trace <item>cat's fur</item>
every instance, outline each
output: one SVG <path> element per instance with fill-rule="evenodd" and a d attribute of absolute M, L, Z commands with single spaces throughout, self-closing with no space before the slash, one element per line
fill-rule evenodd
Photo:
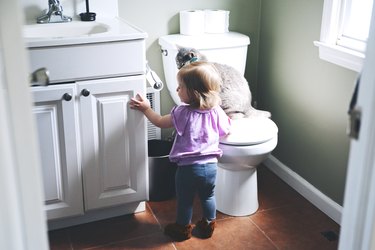
<path fill-rule="evenodd" d="M 270 112 L 258 110 L 251 106 L 252 97 L 247 80 L 244 77 L 238 70 L 228 65 L 212 62 L 218 71 L 222 79 L 222 83 L 220 95 L 222 102 L 221 106 L 227 115 L 232 119 L 236 119 L 244 117 L 259 116 L 269 117 L 271 116 Z M 176 60 L 177 68 L 179 69 L 193 61 L 199 60 L 200 61 L 207 61 L 206 57 L 196 49 L 192 48 L 180 47 L 179 45 L 178 49 L 178 53 L 176 56 Z"/>

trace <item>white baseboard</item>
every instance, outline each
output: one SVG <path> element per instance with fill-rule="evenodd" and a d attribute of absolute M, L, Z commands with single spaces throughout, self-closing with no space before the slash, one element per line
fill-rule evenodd
<path fill-rule="evenodd" d="M 285 182 L 299 193 L 319 209 L 333 220 L 340 225 L 341 223 L 342 207 L 324 194 L 304 179 L 281 162 L 278 159 L 271 155 L 263 164 Z"/>

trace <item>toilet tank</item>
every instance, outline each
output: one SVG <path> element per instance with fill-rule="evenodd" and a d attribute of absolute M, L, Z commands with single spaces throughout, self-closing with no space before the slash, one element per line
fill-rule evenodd
<path fill-rule="evenodd" d="M 176 92 L 177 84 L 176 76 L 178 71 L 176 64 L 175 58 L 178 52 L 176 45 L 193 48 L 198 50 L 207 57 L 208 61 L 212 62 L 216 62 L 229 65 L 235 68 L 243 74 L 245 70 L 247 53 L 247 48 L 250 43 L 250 40 L 248 36 L 235 32 L 229 32 L 221 34 L 207 34 L 196 36 L 190 36 L 178 34 L 163 36 L 159 38 L 159 45 L 161 45 L 163 65 L 166 83 L 168 89 L 172 98 L 176 104 L 180 104 L 180 100 Z"/>

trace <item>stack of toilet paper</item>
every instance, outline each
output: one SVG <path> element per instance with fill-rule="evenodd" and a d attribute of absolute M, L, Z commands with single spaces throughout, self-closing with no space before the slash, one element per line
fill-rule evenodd
<path fill-rule="evenodd" d="M 180 12 L 180 33 L 186 35 L 201 35 L 205 33 L 223 33 L 228 32 L 229 22 L 229 11 L 225 10 L 185 10 Z"/>

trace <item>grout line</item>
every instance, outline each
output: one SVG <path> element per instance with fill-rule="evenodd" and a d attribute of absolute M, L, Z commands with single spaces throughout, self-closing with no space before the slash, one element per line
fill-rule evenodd
<path fill-rule="evenodd" d="M 177 250 L 177 248 L 174 242 L 172 242 L 172 244 L 175 250 Z"/>
<path fill-rule="evenodd" d="M 257 214 L 260 213 L 271 211 L 282 208 L 293 207 L 297 205 L 294 204 L 286 204 L 288 205 L 283 205 L 272 207 L 269 208 L 256 211 Z M 255 213 L 254 214 L 255 216 Z"/>
<path fill-rule="evenodd" d="M 299 207 L 304 205 L 295 204 L 294 202 L 291 202 L 291 203 L 283 205 L 276 206 L 261 210 L 264 211 L 271 211 L 277 209 L 292 207 Z"/>
<path fill-rule="evenodd" d="M 163 233 L 163 229 L 161 225 L 161 224 L 154 213 L 151 207 L 148 203 L 147 201 L 146 204 L 146 205 L 151 212 L 152 215 L 155 219 L 159 225 L 160 228 Z M 173 241 L 171 242 L 175 250 L 177 250 L 177 248 L 174 242 Z"/>
<path fill-rule="evenodd" d="M 152 233 L 136 237 L 123 240 L 114 241 L 107 243 L 99 245 L 97 245 L 90 247 L 82 249 L 83 250 L 89 250 L 102 249 L 104 247 L 109 246 L 114 244 L 123 243 L 130 241 L 136 240 L 144 238 L 147 238 L 155 234 L 155 235 L 159 233 L 160 232 L 155 232 L 153 233 Z"/>
<path fill-rule="evenodd" d="M 123 240 L 114 241 L 106 243 L 99 245 L 92 246 L 87 248 L 84 248 L 84 250 L 94 250 L 100 248 L 100 249 L 104 247 L 109 246 L 113 244 L 122 243 L 129 241 L 136 240 L 149 237 L 152 235 L 160 233 L 161 232 L 156 232 L 152 233 L 144 235 Z M 154 213 L 150 205 L 146 202 L 146 205 L 157 222 L 159 226 L 159 229 L 163 232 L 161 224 Z M 72 250 L 74 250 L 74 248 L 72 245 L 72 243 L 70 237 L 70 232 L 68 236 L 69 237 L 69 241 L 71 249 Z M 177 249 L 175 245 L 174 242 L 171 242 L 174 248 L 174 249 L 178 250 Z"/>
<path fill-rule="evenodd" d="M 151 207 L 148 203 L 147 201 L 146 204 L 146 205 L 151 212 L 152 216 L 154 217 L 158 224 L 161 231 L 163 231 L 163 229 L 161 225 L 161 224 L 156 216 L 153 211 Z"/>
<path fill-rule="evenodd" d="M 273 241 L 265 232 L 265 231 L 260 228 L 253 220 L 249 217 L 250 220 L 253 225 L 266 237 L 277 250 L 281 250 L 280 249 Z"/>
<path fill-rule="evenodd" d="M 74 250 L 73 243 L 71 239 L 71 232 L 70 228 L 67 228 L 66 231 L 67 236 L 69 243 L 70 250 Z"/>

